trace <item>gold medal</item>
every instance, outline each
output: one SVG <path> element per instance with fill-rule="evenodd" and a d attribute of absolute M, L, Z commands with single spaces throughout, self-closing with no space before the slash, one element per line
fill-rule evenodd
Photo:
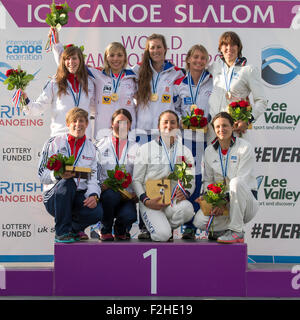
<path fill-rule="evenodd" d="M 192 104 L 194 105 L 191 105 L 190 109 L 191 111 L 198 108 L 196 104 Z"/>
<path fill-rule="evenodd" d="M 150 100 L 153 102 L 157 101 L 158 99 L 158 94 L 156 93 L 152 93 L 151 96 Z"/>
<path fill-rule="evenodd" d="M 117 93 L 112 93 L 111 96 L 111 100 L 114 101 L 118 101 L 118 97 L 119 98 Z"/>
<path fill-rule="evenodd" d="M 225 95 L 226 99 L 229 100 L 231 99 L 232 95 L 230 91 L 227 91 Z"/>

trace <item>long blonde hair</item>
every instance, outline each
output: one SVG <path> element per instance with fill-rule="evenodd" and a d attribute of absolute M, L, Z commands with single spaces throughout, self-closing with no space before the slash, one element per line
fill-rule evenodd
<path fill-rule="evenodd" d="M 150 60 L 151 60 L 149 51 L 150 41 L 157 39 L 161 41 L 165 50 L 166 53 L 167 51 L 167 46 L 166 41 L 164 36 L 160 34 L 152 34 L 147 38 L 146 45 L 140 67 L 139 72 L 138 84 L 137 99 L 137 104 L 140 105 L 140 104 L 145 105 L 150 101 L 151 91 L 151 82 L 153 74 L 152 70 L 150 66 Z"/>
<path fill-rule="evenodd" d="M 59 98 L 62 94 L 66 94 L 67 92 L 68 85 L 67 80 L 69 73 L 65 65 L 65 60 L 72 56 L 77 55 L 79 58 L 80 63 L 77 71 L 76 74 L 77 79 L 82 86 L 82 87 L 84 91 L 88 96 L 88 74 L 84 61 L 84 57 L 82 52 L 79 47 L 74 46 L 70 46 L 65 49 L 61 56 L 60 61 L 56 74 L 56 80 L 58 87 L 58 94 Z"/>

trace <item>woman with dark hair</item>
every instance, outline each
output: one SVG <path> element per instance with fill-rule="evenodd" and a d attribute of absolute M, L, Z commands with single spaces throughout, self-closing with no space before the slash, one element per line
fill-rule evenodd
<path fill-rule="evenodd" d="M 254 175 L 255 155 L 252 147 L 249 142 L 241 138 L 234 138 L 233 131 L 234 121 L 227 112 L 220 112 L 213 118 L 212 123 L 216 136 L 215 140 L 205 149 L 204 174 L 204 191 L 211 184 L 219 182 L 225 182 L 229 195 L 229 215 L 223 215 L 225 206 L 221 208 L 217 207 L 213 208 L 211 214 L 215 216 L 213 222 L 213 233 L 209 232 L 209 239 L 224 243 L 240 243 L 244 242 L 244 235 L 243 226 L 247 223 L 254 217 L 259 208 L 257 198 L 257 186 L 256 179 Z M 204 215 L 201 209 L 196 213 L 193 224 L 201 230 L 205 230 L 210 216 Z"/>
<path fill-rule="evenodd" d="M 146 181 L 153 180 L 167 179 L 169 175 L 173 172 L 176 164 L 182 163 L 184 157 L 185 162 L 191 165 L 190 174 L 194 175 L 194 160 L 191 151 L 182 144 L 181 137 L 177 135 L 179 128 L 179 120 L 177 114 L 171 110 L 165 110 L 159 117 L 158 121 L 159 137 L 149 142 L 144 144 L 140 147 L 134 164 L 133 179 L 133 186 L 139 199 L 139 205 L 142 218 L 153 241 L 168 241 L 172 236 L 172 230 L 190 220 L 194 215 L 194 210 L 192 205 L 186 198 L 188 193 L 191 194 L 195 187 L 192 180 L 192 187 L 183 192 L 179 189 L 175 193 L 175 200 L 171 206 L 161 202 L 161 197 L 151 198 L 146 194 Z M 177 182 L 171 180 L 171 190 L 174 190 Z"/>
<path fill-rule="evenodd" d="M 104 137 L 97 142 L 98 179 L 101 186 L 101 201 L 104 213 L 101 222 L 101 234 L 100 239 L 103 241 L 124 240 L 129 239 L 129 231 L 133 222 L 137 220 L 135 193 L 130 185 L 126 189 L 132 196 L 132 200 L 124 200 L 120 192 L 116 192 L 103 183 L 108 176 L 107 171 L 115 169 L 115 165 L 123 166 L 132 177 L 133 169 L 133 165 L 138 146 L 133 140 L 128 139 L 128 133 L 131 127 L 132 117 L 129 111 L 125 109 L 118 109 L 113 114 L 111 118 L 111 135 Z"/>
<path fill-rule="evenodd" d="M 265 111 L 267 104 L 260 78 L 260 74 L 257 68 L 247 64 L 247 59 L 242 56 L 242 43 L 238 35 L 235 32 L 229 31 L 222 34 L 219 40 L 218 48 L 220 55 L 220 59 L 215 62 L 209 69 L 213 76 L 213 90 L 209 100 L 211 117 L 222 111 L 227 111 L 227 107 L 231 102 L 243 99 L 249 100 L 249 95 L 252 94 L 252 118 L 250 122 L 256 121 L 261 114 Z M 234 131 L 238 134 L 245 133 L 248 127 L 248 123 L 241 121 L 237 121 L 234 125 Z"/>
<path fill-rule="evenodd" d="M 47 83 L 42 92 L 36 101 L 30 101 L 25 93 L 27 108 L 26 114 L 35 115 L 44 113 L 47 107 L 51 106 L 51 123 L 50 127 L 52 136 L 66 133 L 68 129 L 65 123 L 65 116 L 68 111 L 74 107 L 79 107 L 89 112 L 90 116 L 95 114 L 95 88 L 93 83 L 89 76 L 84 63 L 84 58 L 82 52 L 78 47 L 70 46 L 63 51 L 62 55 L 55 77 Z M 91 132 L 89 127 L 87 130 L 87 137 L 91 138 Z"/>
<path fill-rule="evenodd" d="M 175 110 L 173 100 L 173 93 L 174 81 L 180 78 L 184 75 L 181 69 L 175 66 L 170 62 L 166 60 L 167 46 L 166 41 L 164 36 L 159 34 L 153 34 L 147 38 L 146 45 L 141 63 L 135 66 L 132 70 L 138 75 L 137 102 L 137 124 L 135 128 L 145 130 L 149 135 L 151 130 L 157 128 L 157 121 L 160 113 L 166 110 Z"/>

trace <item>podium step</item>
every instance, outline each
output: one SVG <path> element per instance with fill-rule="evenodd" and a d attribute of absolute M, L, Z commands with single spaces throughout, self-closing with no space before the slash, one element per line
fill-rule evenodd
<path fill-rule="evenodd" d="M 55 290 L 54 295 L 61 296 L 179 296 L 187 297 L 202 296 L 237 296 L 242 297 L 246 294 L 247 244 L 224 245 L 216 243 L 203 241 L 199 242 L 185 242 L 178 239 L 171 243 L 139 242 L 110 243 L 92 242 L 69 244 L 55 244 Z"/>

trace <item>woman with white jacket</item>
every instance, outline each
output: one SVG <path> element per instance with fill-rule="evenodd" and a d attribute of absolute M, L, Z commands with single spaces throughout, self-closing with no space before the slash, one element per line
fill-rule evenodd
<path fill-rule="evenodd" d="M 49 108 L 51 108 L 51 123 L 50 127 L 51 133 L 51 137 L 67 133 L 68 129 L 65 122 L 66 113 L 74 107 L 78 107 L 84 109 L 89 113 L 89 117 L 93 117 L 95 114 L 95 87 L 90 75 L 84 65 L 84 58 L 82 52 L 78 47 L 70 46 L 62 52 L 61 58 L 55 77 L 47 83 L 39 97 L 34 101 L 30 101 L 25 93 L 27 105 L 25 112 L 30 115 L 37 115 L 42 114 Z M 92 135 L 90 126 L 88 126 L 86 134 L 89 139 Z"/>
<path fill-rule="evenodd" d="M 182 157 L 184 157 L 186 162 L 192 165 L 191 174 L 194 175 L 194 160 L 191 151 L 182 144 L 181 137 L 177 135 L 179 127 L 179 119 L 176 113 L 170 109 L 160 114 L 158 126 L 160 134 L 158 138 L 144 144 L 140 147 L 135 161 L 133 175 L 133 186 L 139 199 L 140 213 L 153 241 L 168 241 L 172 236 L 172 230 L 190 220 L 194 215 L 193 205 L 186 199 L 186 195 L 178 188 L 173 205 L 168 205 L 160 203 L 161 197 L 150 199 L 146 193 L 146 180 L 152 180 L 163 179 L 167 178 L 174 169 L 176 164 L 182 162 Z M 189 194 L 193 193 L 195 187 L 192 181 L 192 187 L 186 190 Z M 171 180 L 171 191 L 176 186 L 177 182 Z"/>
<path fill-rule="evenodd" d="M 214 183 L 226 181 L 226 185 L 229 193 L 229 215 L 223 215 L 225 207 L 220 208 L 215 206 L 210 214 L 215 215 L 213 222 L 213 233 L 209 233 L 209 239 L 224 243 L 240 243 L 244 242 L 244 234 L 243 230 L 244 224 L 248 223 L 255 215 L 259 208 L 257 198 L 257 186 L 256 179 L 253 173 L 255 164 L 255 156 L 254 151 L 250 143 L 241 138 L 235 138 L 233 135 L 233 128 L 234 122 L 230 115 L 226 112 L 221 112 L 216 115 L 212 121 L 213 126 L 217 137 L 205 151 L 204 174 L 204 190 L 206 190 L 207 186 Z M 201 208 L 197 213 L 194 219 L 194 225 L 204 231 L 210 217 L 204 215 Z"/>
<path fill-rule="evenodd" d="M 222 111 L 227 111 L 227 107 L 231 102 L 243 99 L 248 99 L 251 93 L 253 102 L 252 107 L 252 117 L 251 122 L 256 121 L 265 110 L 267 106 L 267 101 L 265 96 L 258 69 L 250 65 L 247 65 L 247 59 L 242 56 L 242 43 L 238 35 L 234 32 L 229 31 L 222 34 L 219 40 L 219 44 L 218 49 L 221 55 L 219 59 L 213 63 L 209 70 L 213 76 L 213 90 L 209 100 L 210 108 L 210 113 L 212 118 L 218 113 Z M 237 121 L 234 125 L 234 132 L 238 134 L 245 133 L 248 127 L 247 123 L 243 121 Z"/>
<path fill-rule="evenodd" d="M 108 177 L 107 171 L 115 169 L 116 165 L 123 166 L 132 177 L 134 160 L 137 152 L 138 144 L 128 138 L 128 133 L 131 127 L 132 119 L 130 112 L 125 109 L 119 109 L 112 114 L 111 123 L 111 134 L 99 140 L 96 144 L 97 150 L 98 172 L 98 179 L 101 186 L 101 201 L 104 213 L 101 222 L 101 234 L 100 238 L 102 241 L 123 240 L 127 240 L 132 223 L 136 221 L 137 217 L 136 208 L 136 196 L 130 184 L 126 189 L 132 196 L 132 199 L 123 200 L 121 193 L 113 190 L 105 185 L 105 181 Z"/>

